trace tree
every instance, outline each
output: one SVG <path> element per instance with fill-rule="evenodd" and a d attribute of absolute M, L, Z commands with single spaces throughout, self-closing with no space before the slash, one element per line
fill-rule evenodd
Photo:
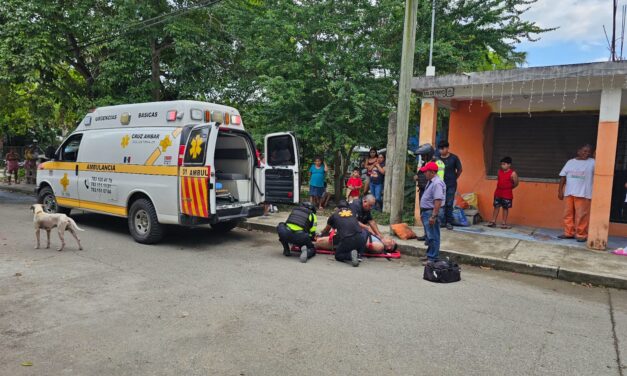
<path fill-rule="evenodd" d="M 395 107 L 396 81 L 399 72 L 404 4 L 403 0 L 305 0 L 301 1 L 275 0 L 267 2 L 256 12 L 234 10 L 233 16 L 246 22 L 232 22 L 232 32 L 238 32 L 245 52 L 243 64 L 247 70 L 256 73 L 255 95 L 252 101 L 241 103 L 249 126 L 258 134 L 277 129 L 294 130 L 304 145 L 305 161 L 320 153 L 333 159 L 335 192 L 340 192 L 351 152 L 357 145 L 381 146 L 385 144 L 387 115 Z M 514 42 L 543 31 L 532 23 L 519 20 L 519 15 L 536 0 L 466 0 L 462 1 L 438 1 L 438 24 L 434 58 L 440 73 L 480 69 L 495 57 L 505 64 L 515 64 L 524 60 L 524 54 L 516 51 Z M 416 74 L 422 74 L 428 57 L 429 28 L 419 26 L 416 47 Z M 431 16 L 430 2 L 421 2 L 418 19 L 419 25 L 429 25 Z"/>

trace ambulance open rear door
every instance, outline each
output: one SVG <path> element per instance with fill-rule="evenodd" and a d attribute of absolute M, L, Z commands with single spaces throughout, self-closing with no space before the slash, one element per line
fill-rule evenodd
<path fill-rule="evenodd" d="M 264 200 L 266 203 L 279 204 L 291 204 L 299 202 L 300 185 L 299 160 L 299 150 L 297 141 L 292 132 L 284 132 L 282 133 L 274 133 L 266 135 L 264 142 L 265 160 L 265 165 L 262 170 L 263 176 L 261 180 L 262 185 L 261 189 L 264 194 Z"/>
<path fill-rule="evenodd" d="M 211 126 L 208 124 L 203 124 L 194 127 L 189 134 L 185 147 L 181 151 L 185 153 L 182 158 L 181 165 L 179 169 L 179 203 L 180 213 L 184 216 L 181 222 L 184 224 L 191 224 L 200 223 L 208 218 L 211 212 L 209 196 L 210 190 L 210 176 L 211 172 L 210 167 L 206 165 L 207 150 L 211 147 L 211 134 L 217 132 L 211 132 Z"/>

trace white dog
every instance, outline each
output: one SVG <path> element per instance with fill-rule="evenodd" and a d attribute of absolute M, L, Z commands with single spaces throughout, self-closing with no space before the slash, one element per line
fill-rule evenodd
<path fill-rule="evenodd" d="M 45 212 L 40 204 L 33 204 L 30 209 L 34 212 L 34 222 L 37 244 L 36 249 L 40 249 L 40 230 L 45 229 L 47 236 L 47 244 L 46 248 L 50 248 L 50 233 L 54 226 L 58 228 L 59 237 L 61 241 L 61 246 L 57 251 L 61 251 L 65 248 L 64 233 L 66 230 L 70 232 L 76 240 L 79 246 L 79 250 L 83 250 L 80 240 L 75 231 L 85 231 L 78 227 L 73 219 L 64 214 L 50 214 Z"/>

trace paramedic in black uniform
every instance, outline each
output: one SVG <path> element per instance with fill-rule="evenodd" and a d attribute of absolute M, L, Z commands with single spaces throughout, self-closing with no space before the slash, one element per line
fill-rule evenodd
<path fill-rule="evenodd" d="M 329 218 L 326 227 L 322 233 L 328 233 L 331 228 L 336 229 L 335 239 L 338 239 L 339 241 L 335 249 L 335 259 L 338 261 L 350 261 L 354 267 L 359 266 L 359 256 L 365 252 L 366 246 L 366 238 L 362 233 L 362 228 L 358 220 L 346 202 L 342 200 L 338 206 L 338 208 Z"/>
<path fill-rule="evenodd" d="M 279 239 L 283 246 L 283 254 L 287 257 L 291 256 L 290 243 L 301 248 L 300 262 L 306 263 L 308 259 L 314 257 L 316 253 L 312 240 L 316 237 L 317 221 L 315 206 L 308 202 L 304 202 L 299 206 L 293 209 L 291 213 L 288 217 L 285 223 L 282 222 L 278 224 L 277 231 Z"/>
<path fill-rule="evenodd" d="M 371 212 L 372 208 L 376 205 L 376 200 L 374 196 L 369 194 L 361 199 L 357 199 L 352 202 L 349 206 L 352 212 L 357 218 L 361 228 L 369 232 L 374 234 L 380 238 L 384 237 L 379 230 L 376 222 L 373 218 Z"/>

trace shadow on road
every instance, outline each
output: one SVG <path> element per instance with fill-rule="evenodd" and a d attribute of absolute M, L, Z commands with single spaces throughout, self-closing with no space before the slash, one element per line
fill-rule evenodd
<path fill-rule="evenodd" d="M 219 233 L 208 227 L 191 228 L 187 227 L 172 225 L 165 225 L 165 237 L 158 245 L 165 246 L 185 247 L 189 249 L 200 251 L 208 251 L 212 248 L 196 248 L 196 246 L 203 246 L 209 244 L 213 246 L 249 239 L 252 236 L 243 231 L 231 231 L 227 233 Z M 74 213 L 70 216 L 76 221 L 79 226 L 83 225 L 96 228 L 100 230 L 126 236 L 132 241 L 132 238 L 129 232 L 127 219 L 116 217 L 91 213 Z"/>

